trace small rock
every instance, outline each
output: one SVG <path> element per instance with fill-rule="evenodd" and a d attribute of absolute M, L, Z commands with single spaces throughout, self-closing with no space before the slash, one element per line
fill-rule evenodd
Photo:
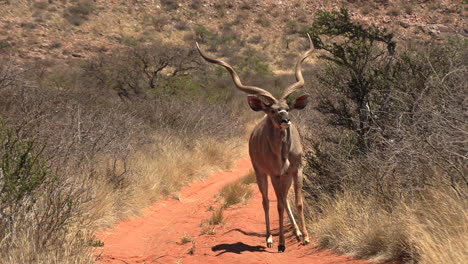
<path fill-rule="evenodd" d="M 402 21 L 399 22 L 400 26 L 402 26 L 404 28 L 409 28 L 410 27 L 409 23 Z"/>
<path fill-rule="evenodd" d="M 461 35 L 465 37 L 468 37 L 468 28 L 464 29 L 464 30 L 460 32 Z"/>
<path fill-rule="evenodd" d="M 449 33 L 451 33 L 455 31 L 449 27 L 445 25 L 438 25 L 437 27 L 440 32 Z"/>

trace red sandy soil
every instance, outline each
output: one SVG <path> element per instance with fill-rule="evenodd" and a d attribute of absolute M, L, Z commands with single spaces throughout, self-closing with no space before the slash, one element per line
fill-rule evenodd
<path fill-rule="evenodd" d="M 245 176 L 251 169 L 250 159 L 239 161 L 236 168 L 231 171 L 220 172 L 202 181 L 196 182 L 182 189 L 180 199 L 168 199 L 147 208 L 143 216 L 126 220 L 117 224 L 114 229 L 103 232 L 97 236 L 104 243 L 104 247 L 99 249 L 96 253 L 99 264 L 117 263 L 201 263 L 205 264 L 216 263 L 285 263 L 336 264 L 340 263 L 355 264 L 362 264 L 370 262 L 361 260 L 353 260 L 345 256 L 339 256 L 328 250 L 319 250 L 313 245 L 304 246 L 296 240 L 289 227 L 287 234 L 286 253 L 277 253 L 277 242 L 278 218 L 273 190 L 270 187 L 270 213 L 272 221 L 272 231 L 274 235 L 274 248 L 266 248 L 264 216 L 261 200 L 261 196 L 256 186 L 251 201 L 246 205 L 240 205 L 224 210 L 224 224 L 216 227 L 216 235 L 201 234 L 202 229 L 201 225 L 202 221 L 209 218 L 212 214 L 210 207 L 220 208 L 221 204 L 217 203 L 216 196 L 224 185 Z M 190 237 L 195 241 L 181 245 L 180 241 L 183 236 Z"/>

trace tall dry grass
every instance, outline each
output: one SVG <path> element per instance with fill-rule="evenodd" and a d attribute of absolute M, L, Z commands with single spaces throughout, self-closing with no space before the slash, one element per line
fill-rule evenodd
<path fill-rule="evenodd" d="M 408 238 L 413 248 L 417 262 L 425 264 L 434 263 L 466 263 L 468 260 L 468 204 L 467 200 L 454 193 L 453 189 L 445 188 L 435 188 L 424 193 L 419 202 L 415 204 L 407 203 L 403 205 L 403 210 L 406 214 L 406 218 L 408 229 Z"/>
<path fill-rule="evenodd" d="M 160 146 L 153 145 L 153 150 L 150 150 L 151 146 L 146 146 L 145 149 L 139 150 L 129 158 L 134 171 L 132 176 L 124 188 L 118 192 L 109 184 L 103 181 L 93 188 L 96 196 L 90 206 L 92 210 L 99 213 L 96 223 L 98 229 L 111 227 L 114 223 L 127 217 L 138 215 L 142 209 L 161 199 L 170 195 L 177 199 L 177 191 L 182 187 L 196 180 L 202 179 L 217 171 L 225 170 L 233 166 L 238 158 L 246 156 L 242 147 L 241 139 L 235 138 L 221 142 L 215 139 L 207 137 L 196 139 L 193 147 L 188 148 L 182 139 L 175 136 L 170 136 L 168 141 Z"/>
<path fill-rule="evenodd" d="M 314 233 L 319 247 L 330 248 L 338 252 L 357 258 L 366 258 L 378 263 L 384 263 L 390 260 L 401 259 L 405 263 L 465 263 L 468 257 L 466 253 L 468 232 L 468 203 L 451 189 L 445 188 L 424 191 L 417 200 L 399 201 L 391 210 L 380 202 L 378 195 L 364 195 L 357 190 L 348 190 L 333 196 L 326 195 L 320 199 L 320 212 L 316 210 L 311 210 L 309 229 Z M 310 208 L 318 205 L 309 204 Z"/>
<path fill-rule="evenodd" d="M 382 207 L 376 197 L 371 197 L 349 190 L 334 196 L 323 195 L 320 199 L 319 211 L 312 210 L 310 215 L 309 228 L 316 238 L 318 246 L 324 248 L 330 248 L 343 254 L 347 254 L 356 258 L 371 258 L 375 260 L 380 259 L 388 260 L 400 255 L 401 248 L 406 240 L 405 235 L 405 223 L 399 216 L 389 212 Z M 311 203 L 310 206 L 315 207 Z"/>

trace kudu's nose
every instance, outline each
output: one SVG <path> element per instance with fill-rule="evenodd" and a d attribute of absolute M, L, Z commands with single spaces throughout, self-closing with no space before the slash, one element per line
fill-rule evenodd
<path fill-rule="evenodd" d="M 288 116 L 288 112 L 286 110 L 282 110 L 279 112 L 281 120 L 281 124 L 280 124 L 283 129 L 285 129 L 289 127 L 291 123 L 289 118 Z"/>

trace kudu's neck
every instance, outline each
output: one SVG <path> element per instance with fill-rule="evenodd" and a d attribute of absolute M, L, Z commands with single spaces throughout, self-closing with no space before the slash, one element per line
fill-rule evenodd
<path fill-rule="evenodd" d="M 290 163 L 288 158 L 291 147 L 291 128 L 289 127 L 286 129 L 281 129 L 274 125 L 272 120 L 270 118 L 266 118 L 266 130 L 270 131 L 269 138 L 269 143 L 271 148 L 274 152 L 278 154 L 281 170 L 281 176 L 285 173 L 289 167 Z"/>

